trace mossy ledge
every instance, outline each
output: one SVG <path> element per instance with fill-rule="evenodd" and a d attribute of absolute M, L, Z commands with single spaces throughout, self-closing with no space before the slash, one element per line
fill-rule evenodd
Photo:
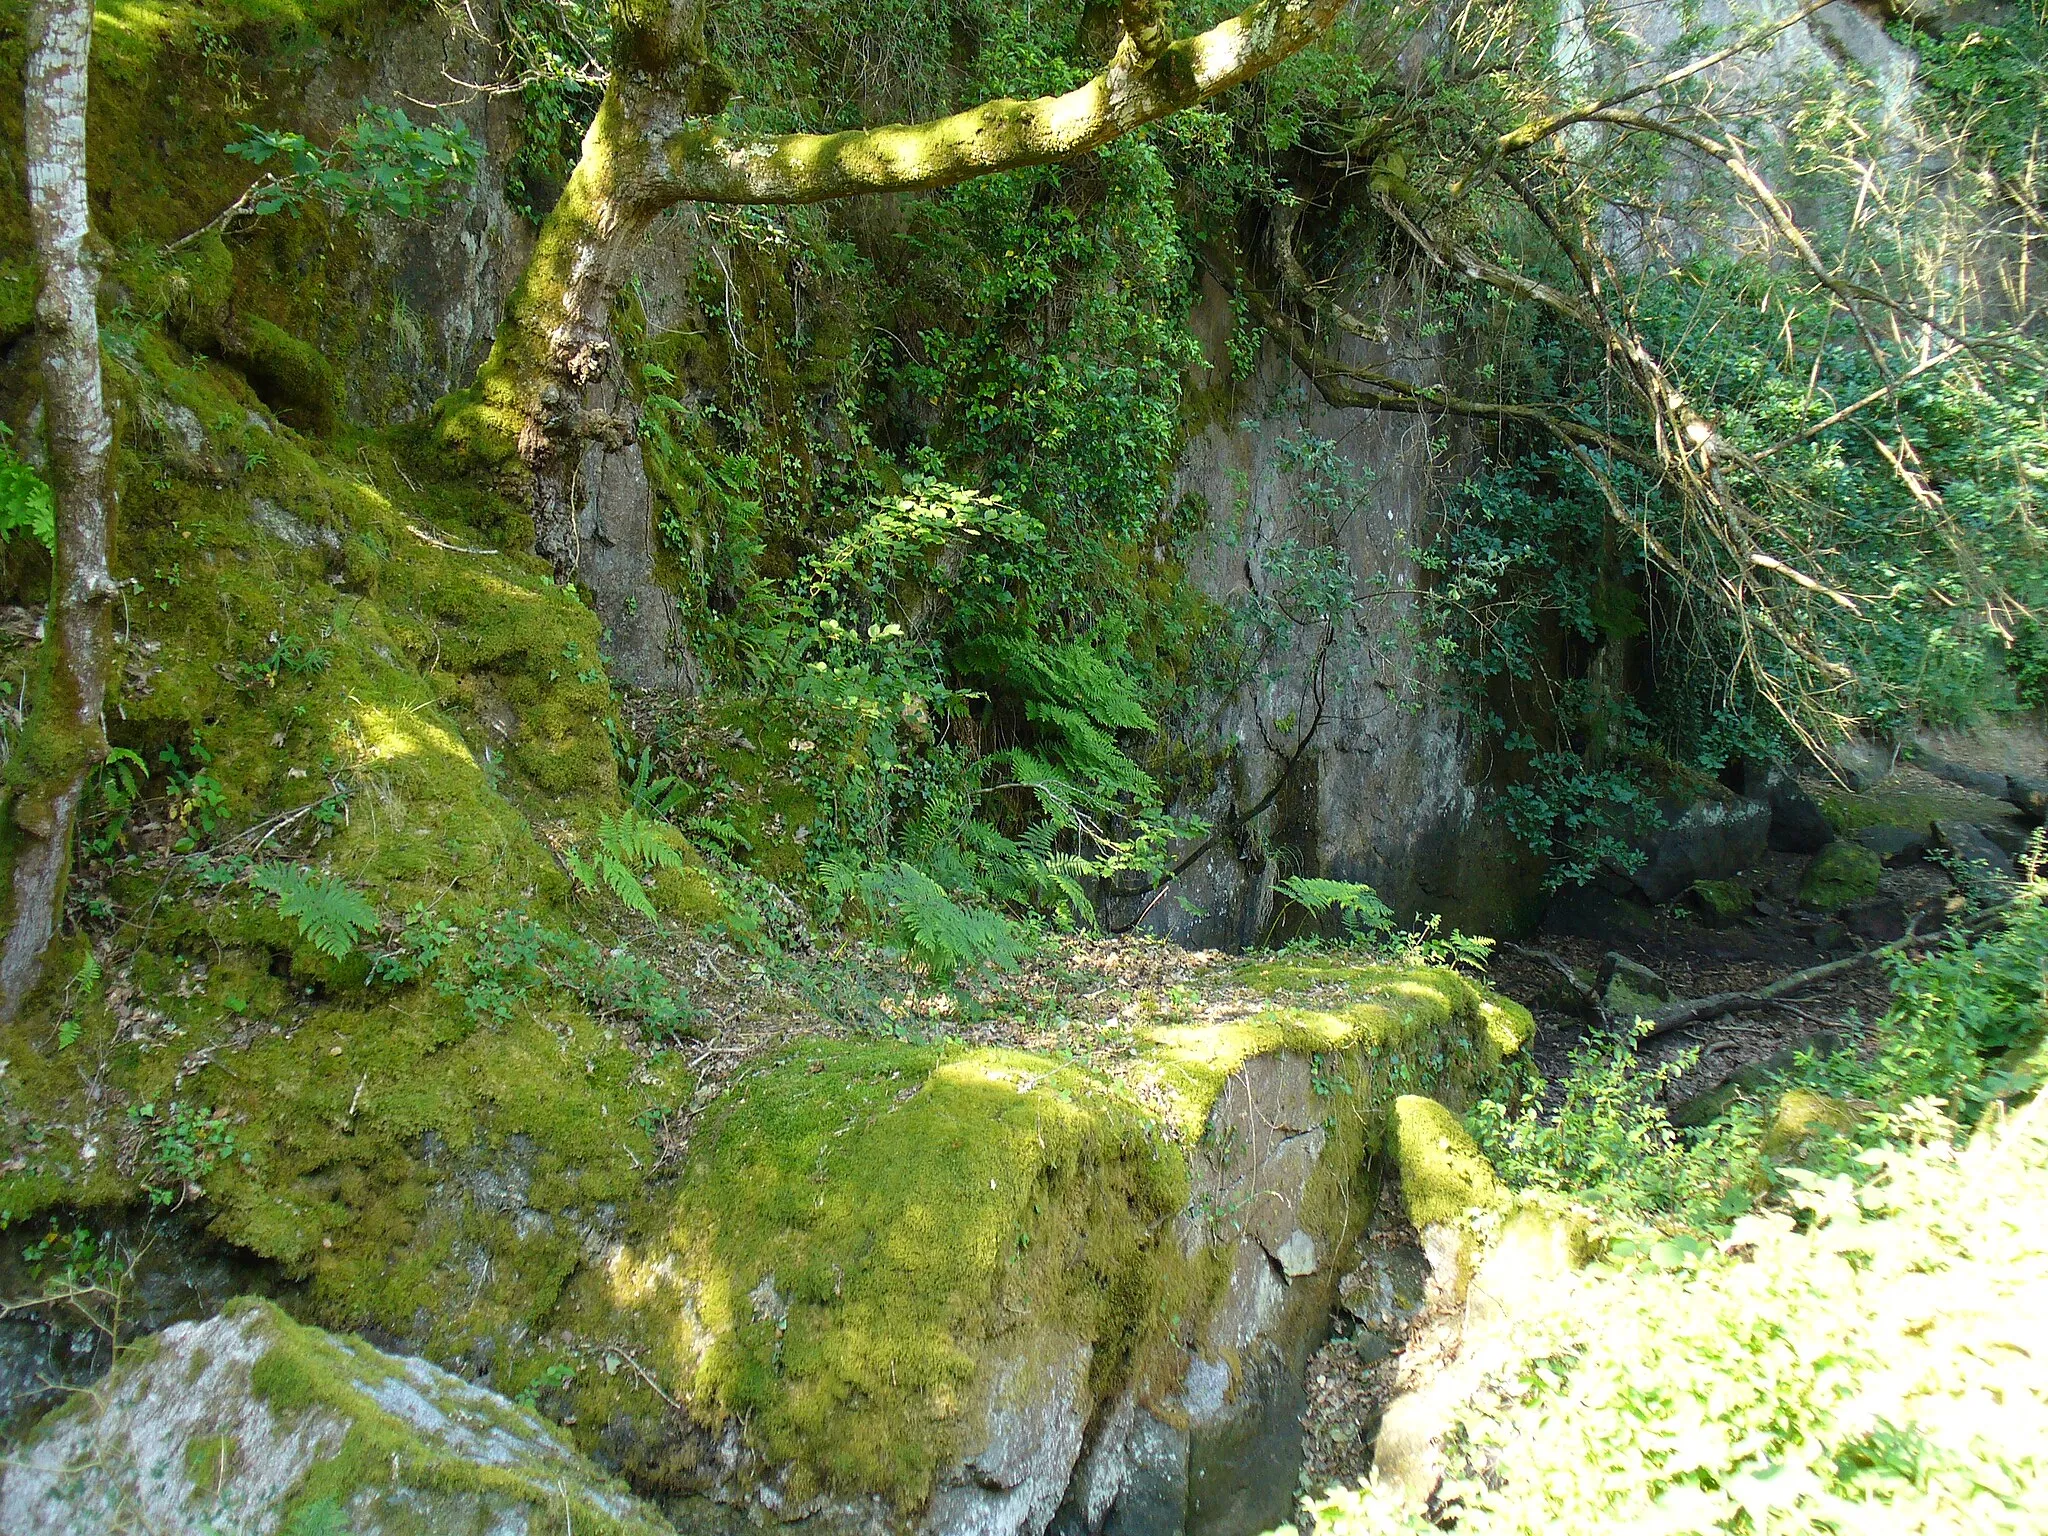
<path fill-rule="evenodd" d="M 621 1243 L 574 1276 L 525 1370 L 568 1367 L 574 1383 L 548 1398 L 590 1450 L 642 1489 L 687 1501 L 715 1523 L 744 1508 L 907 1526 L 920 1511 L 943 1527 L 933 1500 L 966 1500 L 1006 1421 L 1032 1419 L 1035 1456 L 1061 1457 L 1054 1497 L 1064 1491 L 1087 1429 L 1141 1414 L 1172 1429 L 1185 1462 L 1262 1410 L 1263 1396 L 1314 1347 L 1341 1258 L 1371 1207 L 1391 1103 L 1418 1089 L 1459 1103 L 1529 1036 L 1528 1014 L 1448 971 L 1377 968 L 1326 957 L 1237 968 L 1243 1014 L 1226 1022 L 1153 1026 L 1115 1060 L 1066 1063 L 1021 1051 L 813 1041 L 762 1062 L 707 1112 L 686 1170 Z"/>

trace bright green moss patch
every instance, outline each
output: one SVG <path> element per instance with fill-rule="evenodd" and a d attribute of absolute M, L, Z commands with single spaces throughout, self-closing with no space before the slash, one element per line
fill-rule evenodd
<path fill-rule="evenodd" d="M 1454 1112 L 1432 1098 L 1408 1093 L 1394 1100 L 1390 1124 L 1390 1151 L 1401 1173 L 1403 1197 L 1412 1223 L 1418 1231 L 1440 1223 L 1459 1221 L 1474 1209 L 1505 1209 L 1511 1196 Z"/>
<path fill-rule="evenodd" d="M 988 1049 L 941 1060 L 930 1048 L 818 1042 L 745 1079 L 708 1127 L 662 1228 L 583 1281 L 582 1310 L 638 1315 L 664 1371 L 706 1424 L 739 1416 L 770 1460 L 796 1462 L 802 1485 L 886 1494 L 906 1508 L 921 1500 L 974 1399 L 977 1364 L 990 1340 L 1025 1323 L 1096 1341 L 1096 1372 L 1114 1374 L 1128 1358 L 1161 1282 L 1163 1224 L 1187 1199 L 1184 1166 L 1152 1119 L 1112 1085 L 1033 1055 Z"/>

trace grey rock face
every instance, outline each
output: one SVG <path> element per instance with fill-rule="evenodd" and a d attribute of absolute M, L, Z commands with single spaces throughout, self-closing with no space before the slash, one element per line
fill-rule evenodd
<path fill-rule="evenodd" d="M 1946 854 L 1960 884 L 1967 890 L 1982 897 L 2002 894 L 2014 879 L 2016 872 L 2013 859 L 1989 839 L 1978 827 L 1962 820 L 1936 820 L 1933 829 L 1936 843 Z"/>
<path fill-rule="evenodd" d="M 1873 826 L 1859 829 L 1853 835 L 1854 841 L 1879 855 L 1887 865 L 1909 862 L 1921 858 L 1930 846 L 1928 829 L 1896 826 Z"/>
<path fill-rule="evenodd" d="M 1782 763 L 1752 761 L 1744 764 L 1743 793 L 1746 798 L 1762 801 L 1770 806 L 1771 817 L 1767 840 L 1769 848 L 1779 851 L 1812 854 L 1834 839 L 1835 833 L 1821 807 Z"/>
<path fill-rule="evenodd" d="M 1912 746 L 1908 754 L 1915 765 L 1934 776 L 1994 799 L 2005 800 L 2011 791 L 2011 783 L 2006 773 L 1979 769 L 1950 760 L 1923 747 Z"/>
<path fill-rule="evenodd" d="M 1891 748 L 1858 738 L 1839 743 L 1831 749 L 1830 756 L 1835 771 L 1852 791 L 1860 792 L 1872 788 L 1891 773 L 1896 757 Z"/>
<path fill-rule="evenodd" d="M 926 1536 L 1040 1536 L 1047 1528 L 1066 1491 L 1082 1446 L 1091 1404 L 1087 1379 L 1093 1347 L 1085 1340 L 1047 1330 L 1031 1330 L 991 1370 L 981 1443 L 937 1489 L 922 1524 Z"/>
<path fill-rule="evenodd" d="M 430 1531 L 518 1536 L 558 1532 L 566 1522 L 638 1536 L 655 1536 L 670 1529 L 655 1512 L 598 1472 L 545 1420 L 432 1365 L 294 1323 L 266 1302 L 242 1301 L 210 1320 L 171 1327 L 118 1366 L 101 1387 L 44 1419 L 0 1473 L 0 1530 L 51 1536 L 97 1536 L 133 1528 L 164 1536 L 271 1535 L 299 1511 L 326 1504 L 333 1527 L 364 1536 Z M 326 1484 L 321 1471 L 350 1445 L 376 1447 Z"/>
<path fill-rule="evenodd" d="M 1774 813 L 1767 802 L 1739 798 L 1699 800 L 1687 805 L 1668 803 L 1661 808 L 1664 823 L 1642 839 L 1645 863 L 1633 877 L 1635 885 L 1654 903 L 1674 900 L 1698 881 L 1723 879 L 1759 862 L 1766 850 Z"/>

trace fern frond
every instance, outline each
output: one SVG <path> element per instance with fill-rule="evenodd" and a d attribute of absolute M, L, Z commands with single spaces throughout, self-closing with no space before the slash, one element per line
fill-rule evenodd
<path fill-rule="evenodd" d="M 672 827 L 629 808 L 614 816 L 600 817 L 598 842 L 603 854 L 636 872 L 680 868 L 684 862 L 680 847 L 680 834 Z"/>
<path fill-rule="evenodd" d="M 624 863 L 614 858 L 600 856 L 596 867 L 615 896 L 631 910 L 650 920 L 656 920 L 659 914 L 636 872 Z"/>
<path fill-rule="evenodd" d="M 1283 897 L 1319 917 L 1334 908 L 1347 926 L 1359 932 L 1384 933 L 1394 926 L 1393 913 L 1370 886 L 1359 883 L 1301 876 L 1290 876 L 1278 882 L 1275 889 Z"/>
<path fill-rule="evenodd" d="M 337 961 L 351 954 L 361 936 L 376 927 L 378 920 L 375 907 L 357 891 L 332 874 L 315 875 L 306 870 L 279 864 L 267 864 L 250 871 L 250 884 L 273 898 L 281 915 L 296 920 L 302 938 L 318 952 Z"/>

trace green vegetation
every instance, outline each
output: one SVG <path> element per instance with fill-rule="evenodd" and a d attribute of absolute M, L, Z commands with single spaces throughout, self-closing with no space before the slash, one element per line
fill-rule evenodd
<path fill-rule="evenodd" d="M 1742 1219 L 1723 1249 L 1672 1250 L 1598 1267 L 1546 1316 L 1521 1324 L 1517 1367 L 1461 1419 L 1454 1472 L 1437 1498 L 1457 1511 L 1457 1529 L 1476 1533 L 1545 1532 L 1627 1522 L 1651 1528 L 1871 1532 L 1909 1528 L 2019 1532 L 2037 1527 L 2048 1507 L 2040 1384 L 2028 1357 L 2048 1261 L 2042 1239 L 2048 1108 L 2040 1099 L 1956 1146 L 1948 1124 L 1925 1120 L 1917 1138 L 1866 1153 L 1854 1178 L 1799 1177 L 1783 1210 Z M 1357 1536 L 1438 1528 L 1379 1489 L 1334 1492 L 1312 1506 L 1318 1529 Z"/>
<path fill-rule="evenodd" d="M 699 1494 L 733 1433 L 786 1502 L 870 1498 L 914 1519 L 1008 1363 L 1038 1379 L 1086 1345 L 1089 1404 L 1169 1380 L 1228 1283 L 1231 1080 L 1305 1070 L 1318 1161 L 1298 1215 L 1321 1256 L 1355 1238 L 1388 1162 L 1423 1228 L 1532 1194 L 1585 1223 L 1601 1263 L 1467 1421 L 1453 1490 L 1463 1528 L 1876 1529 L 1878 1511 L 2028 1529 L 2037 1481 L 2016 1408 L 1980 1438 L 1905 1375 L 1954 1345 L 1956 1402 L 2030 1401 L 2002 1346 L 2040 1245 L 1993 1220 L 1996 1200 L 2033 1222 L 2046 916 L 2038 884 L 1921 958 L 1895 961 L 1890 1009 L 1857 1039 L 1740 1083 L 1684 1130 L 1629 1041 L 1599 1043 L 1551 1085 L 1518 1064 L 1534 1020 L 1477 983 L 1493 942 L 1410 912 L 1500 829 L 1531 892 L 1635 869 L 1645 822 L 1809 738 L 1998 718 L 2044 698 L 2048 393 L 2033 302 L 2043 23 L 2026 7 L 1929 37 L 1895 22 L 1924 89 L 1837 59 L 1742 93 L 1689 77 L 1618 117 L 1526 129 L 1737 38 L 1697 26 L 1647 45 L 1626 8 L 1360 6 L 1325 46 L 1089 154 L 920 194 L 815 206 L 704 205 L 661 215 L 632 263 L 591 265 L 654 201 L 612 70 L 694 132 L 828 132 L 1075 87 L 1130 41 L 1103 5 L 741 0 L 708 40 L 641 26 L 660 6 L 506 0 L 486 38 L 448 8 L 255 0 L 106 0 L 96 8 L 90 185 L 118 506 L 111 749 L 86 786 L 64 925 L 31 1003 L 0 1035 L 0 1257 L 113 1339 L 129 1240 L 219 1243 L 307 1323 L 363 1332 L 463 1369 L 660 1495 Z M 424 1451 L 367 1394 L 359 1352 L 253 1303 L 271 1340 L 256 1385 L 275 1411 L 338 1414 L 347 1437 L 292 1495 L 286 1532 L 347 1530 L 355 1500 L 445 1487 L 548 1509 L 544 1497 Z M 19 742 L 53 562 L 20 177 L 0 192 L 0 741 Z M 1273 946 L 1153 988 L 1143 945 L 1085 951 L 1075 936 L 1171 915 Z M 1877 891 L 1877 856 L 1841 840 L 1814 860 L 1801 900 L 1830 912 Z M 1829 806 L 1838 824 L 1928 824 L 1977 799 L 1882 790 Z M 659 661 L 689 686 L 641 693 L 624 617 L 677 614 Z M 572 282 L 610 276 L 588 335 L 540 327 Z M 241 1453 L 225 1430 L 193 1442 L 193 1486 L 232 1483 Z M 1365 1493 L 1317 1516 L 1358 1535 L 1409 1519 Z M 1694 903 L 1740 921 L 1753 887 L 1706 881 Z M 0 16 L 0 74 L 21 74 L 20 7 Z M 630 592 L 599 557 L 652 537 Z M 1965 1300 L 1917 1334 L 1929 1274 Z M 1744 169 L 1798 205 L 1796 240 Z M 1160 13 L 1183 38 L 1223 12 Z"/>
<path fill-rule="evenodd" d="M 2048 954 L 2043 887 L 2028 885 L 1992 931 L 1895 964 L 1895 1001 L 1861 1050 L 1809 1055 L 1697 1133 L 1674 1132 L 1659 1104 L 1664 1075 L 1637 1071 L 1625 1047 L 1587 1053 L 1567 1078 L 1556 1114 L 1481 1102 L 1471 1122 L 1507 1184 L 1571 1202 L 1592 1224 L 1603 1258 L 1523 1315 L 1452 1422 L 1446 1475 L 1432 1502 L 1470 1532 L 1534 1532 L 1622 1522 L 1671 1529 L 1880 1531 L 1901 1528 L 2026 1531 L 2047 1511 L 2040 1390 L 2024 1363 L 2035 1297 L 2048 1274 L 2040 1227 L 2048 1106 L 2035 1094 L 2044 1077 L 2040 976 Z M 1317 1527 L 1356 1536 L 1437 1528 L 1397 1489 L 1377 1483 L 1310 1501 Z M 1438 1105 L 1414 1101 L 1420 1154 L 1458 1154 L 1463 1133 Z M 1483 1188 L 1454 1180 L 1448 1214 L 1487 1202 Z M 1445 1219 L 1428 1198 L 1415 1219 Z"/>

